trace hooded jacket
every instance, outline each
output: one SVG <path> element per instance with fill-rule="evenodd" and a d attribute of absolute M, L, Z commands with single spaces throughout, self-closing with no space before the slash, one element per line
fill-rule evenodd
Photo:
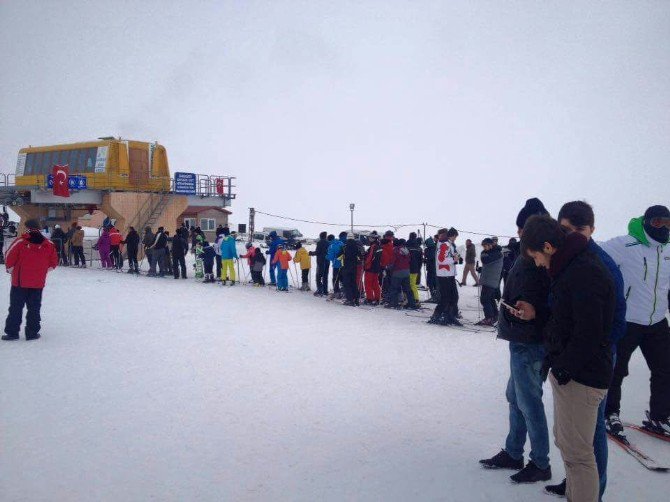
<path fill-rule="evenodd" d="M 118 246 L 120 245 L 122 241 L 122 237 L 120 232 L 114 227 L 113 226 L 110 230 L 110 244 L 113 246 Z"/>
<path fill-rule="evenodd" d="M 342 262 L 340 258 L 344 246 L 344 242 L 340 239 L 334 239 L 330 244 L 327 253 L 326 258 L 332 263 L 333 269 L 337 270 L 342 267 Z"/>
<path fill-rule="evenodd" d="M 640 325 L 652 325 L 664 320 L 668 310 L 668 293 L 670 286 L 670 252 L 669 245 L 660 243 L 650 238 L 643 228 L 643 218 L 633 218 L 628 225 L 628 235 L 616 237 L 606 242 L 602 243 L 601 247 L 612 259 L 620 269 L 624 282 L 624 292 L 626 300 L 626 321 Z"/>
<path fill-rule="evenodd" d="M 16 287 L 36 289 L 44 288 L 46 281 L 46 276 L 49 271 L 55 269 L 58 264 L 58 256 L 54 244 L 43 236 L 39 231 L 33 230 L 16 239 L 6 252 L 5 261 L 6 270 L 12 275 L 12 286 Z"/>
<path fill-rule="evenodd" d="M 419 240 L 413 240 L 406 243 L 410 253 L 410 274 L 420 274 L 423 261 L 422 258 L 422 251 L 420 247 Z"/>
<path fill-rule="evenodd" d="M 236 243 L 234 237 L 229 235 L 224 237 L 221 241 L 220 246 L 220 251 L 221 259 L 224 260 L 237 259 L 238 255 L 236 247 Z"/>

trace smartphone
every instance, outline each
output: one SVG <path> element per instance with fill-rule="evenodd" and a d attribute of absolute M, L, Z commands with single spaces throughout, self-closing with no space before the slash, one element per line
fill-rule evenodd
<path fill-rule="evenodd" d="M 501 300 L 500 299 L 500 303 L 505 307 L 511 312 L 516 315 L 519 311 L 519 310 L 506 303 L 505 301 Z"/>

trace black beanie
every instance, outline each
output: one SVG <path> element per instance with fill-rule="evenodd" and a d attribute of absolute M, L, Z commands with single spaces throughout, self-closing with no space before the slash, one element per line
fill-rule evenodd
<path fill-rule="evenodd" d="M 324 231 L 320 233 L 319 236 L 322 239 L 326 239 L 327 237 L 327 232 Z"/>
<path fill-rule="evenodd" d="M 39 228 L 39 224 L 38 220 L 33 218 L 34 219 L 28 219 L 25 223 L 25 227 L 29 230 L 38 230 Z"/>
<path fill-rule="evenodd" d="M 518 215 L 516 220 L 516 224 L 519 229 L 522 229 L 529 218 L 534 215 L 548 215 L 548 212 L 541 201 L 537 198 L 531 198 L 526 201 L 525 206 L 521 210 Z"/>
<path fill-rule="evenodd" d="M 655 228 L 651 224 L 651 219 L 656 218 L 670 218 L 670 211 L 666 206 L 656 205 L 648 208 L 644 213 L 643 224 L 645 232 L 654 240 L 662 244 L 668 243 L 670 239 L 670 230 L 666 227 Z"/>

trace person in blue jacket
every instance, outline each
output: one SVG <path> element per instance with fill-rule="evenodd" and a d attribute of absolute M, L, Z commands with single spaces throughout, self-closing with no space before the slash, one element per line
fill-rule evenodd
<path fill-rule="evenodd" d="M 221 280 L 223 285 L 226 285 L 227 280 L 231 280 L 231 286 L 235 284 L 236 279 L 234 261 L 238 259 L 235 238 L 231 235 L 228 227 L 224 227 L 222 231 L 223 237 L 220 241 L 220 253 L 222 267 L 221 270 Z"/>
<path fill-rule="evenodd" d="M 270 276 L 270 286 L 276 286 L 277 283 L 276 278 L 276 270 L 281 266 L 277 263 L 273 264 L 275 254 L 279 245 L 284 245 L 285 243 L 284 239 L 283 239 L 277 235 L 276 231 L 271 231 L 269 236 L 271 240 L 269 245 L 269 249 L 265 252 L 271 257 L 268 261 L 270 264 L 269 270 Z"/>
<path fill-rule="evenodd" d="M 332 264 L 333 272 L 333 290 L 335 295 L 339 295 L 341 292 L 340 286 L 342 282 L 342 278 L 340 273 L 341 265 L 342 267 L 341 255 L 343 251 L 344 245 L 347 239 L 347 232 L 341 232 L 338 239 L 333 239 L 328 249 L 326 257 Z"/>
<path fill-rule="evenodd" d="M 566 233 L 578 232 L 589 239 L 588 250 L 595 254 L 610 273 L 614 282 L 615 288 L 616 307 L 610 338 L 615 359 L 616 357 L 616 344 L 624 335 L 626 331 L 626 302 L 624 294 L 624 282 L 622 274 L 614 261 L 591 237 L 595 229 L 594 225 L 595 221 L 593 209 L 588 203 L 581 201 L 573 201 L 563 205 L 558 215 L 558 222 Z M 604 398 L 599 407 L 593 445 L 599 477 L 600 489 L 600 498 L 602 499 L 607 483 L 607 472 L 608 454 L 606 424 L 605 416 L 606 400 Z M 566 483 L 565 478 L 560 485 L 547 486 L 547 491 L 554 494 L 564 495 L 566 490 Z"/>

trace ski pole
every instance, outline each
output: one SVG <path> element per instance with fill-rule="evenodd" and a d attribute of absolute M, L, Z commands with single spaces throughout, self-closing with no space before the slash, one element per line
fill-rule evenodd
<path fill-rule="evenodd" d="M 296 287 L 298 287 L 297 285 L 297 281 L 298 275 L 297 266 L 295 262 L 293 262 L 293 265 L 296 276 Z"/>
<path fill-rule="evenodd" d="M 241 283 L 240 265 L 239 258 L 236 259 L 237 269 L 237 280 L 238 284 Z"/>

